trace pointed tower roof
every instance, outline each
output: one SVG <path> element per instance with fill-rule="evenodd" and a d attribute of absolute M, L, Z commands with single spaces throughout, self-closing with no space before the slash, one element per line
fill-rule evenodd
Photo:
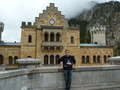
<path fill-rule="evenodd" d="M 96 27 L 100 28 L 102 26 L 97 22 L 98 23 L 94 24 L 94 27 Z"/>

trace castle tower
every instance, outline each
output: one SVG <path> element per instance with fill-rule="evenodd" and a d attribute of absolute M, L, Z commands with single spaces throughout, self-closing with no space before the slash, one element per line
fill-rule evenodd
<path fill-rule="evenodd" d="M 0 22 L 0 41 L 1 43 L 2 33 L 4 29 L 4 23 Z"/>
<path fill-rule="evenodd" d="M 91 43 L 95 44 L 99 44 L 106 45 L 106 36 L 105 35 L 106 31 L 106 27 L 101 25 L 98 23 L 97 23 L 92 27 L 90 27 L 91 41 Z"/>

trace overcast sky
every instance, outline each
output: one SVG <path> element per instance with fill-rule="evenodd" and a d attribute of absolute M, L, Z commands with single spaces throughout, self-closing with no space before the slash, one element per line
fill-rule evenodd
<path fill-rule="evenodd" d="M 22 21 L 29 22 L 33 22 L 35 21 L 35 17 L 38 17 L 40 12 L 41 14 L 43 10 L 46 10 L 46 6 L 49 6 L 49 3 L 55 3 L 55 6 L 59 8 L 57 9 L 60 11 L 62 11 L 62 15 L 66 15 L 64 16 L 68 19 L 75 16 L 79 13 L 85 8 L 90 8 L 91 4 L 89 4 L 90 1 L 105 2 L 112 1 L 110 0 L 1 0 L 0 3 L 0 21 L 4 23 L 5 24 L 4 29 L 2 36 L 2 40 L 6 42 L 13 42 L 15 41 L 20 42 L 21 36 L 21 27 L 20 29 L 21 23 Z M 120 1 L 120 0 L 118 0 L 116 1 Z"/>

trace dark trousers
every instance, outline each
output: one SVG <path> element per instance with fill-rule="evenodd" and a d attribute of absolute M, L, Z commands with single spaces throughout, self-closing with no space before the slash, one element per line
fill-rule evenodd
<path fill-rule="evenodd" d="M 64 70 L 64 74 L 66 86 L 65 90 L 70 90 L 72 79 L 72 70 Z"/>

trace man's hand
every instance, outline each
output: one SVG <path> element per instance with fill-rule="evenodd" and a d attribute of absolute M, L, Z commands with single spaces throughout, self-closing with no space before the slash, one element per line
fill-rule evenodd
<path fill-rule="evenodd" d="M 76 70 L 76 67 L 73 67 L 74 70 Z"/>
<path fill-rule="evenodd" d="M 60 64 L 58 64 L 58 71 L 62 70 L 61 69 Z"/>
<path fill-rule="evenodd" d="M 76 70 L 76 65 L 75 63 L 73 69 Z"/>

